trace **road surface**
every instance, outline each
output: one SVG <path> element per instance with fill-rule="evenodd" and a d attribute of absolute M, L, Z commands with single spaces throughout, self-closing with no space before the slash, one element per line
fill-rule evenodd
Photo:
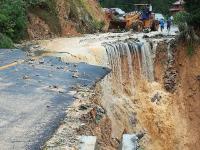
<path fill-rule="evenodd" d="M 30 149 L 35 150 L 40 149 L 46 140 L 52 135 L 59 125 L 65 114 L 66 109 L 73 101 L 72 89 L 76 86 L 84 86 L 91 87 L 101 78 L 106 75 L 108 71 L 104 68 L 90 65 L 84 63 L 74 64 L 68 64 L 61 62 L 58 58 L 52 57 L 46 57 L 35 60 L 27 59 L 26 55 L 23 51 L 17 50 L 12 51 L 10 50 L 1 50 L 0 53 L 0 149 L 5 150 L 15 150 Z M 73 74 L 78 72 L 78 78 Z M 12 64 L 14 65 L 7 65 Z"/>

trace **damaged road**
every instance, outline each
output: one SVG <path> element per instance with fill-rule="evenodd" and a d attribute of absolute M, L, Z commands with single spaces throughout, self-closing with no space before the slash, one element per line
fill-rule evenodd
<path fill-rule="evenodd" d="M 0 57 L 1 58 L 0 65 L 0 135 L 1 133 L 0 144 L 1 149 L 8 150 L 15 149 L 19 150 L 24 149 L 41 149 L 45 141 L 48 140 L 58 127 L 61 121 L 64 117 L 66 108 L 73 102 L 75 92 L 74 87 L 78 86 L 90 88 L 108 73 L 108 70 L 102 67 L 90 65 L 83 63 L 74 64 L 61 62 L 57 57 L 44 57 L 36 59 L 28 58 L 25 53 L 19 50 L 1 50 Z M 15 62 L 19 62 L 20 59 L 20 63 L 16 63 L 12 65 L 6 65 Z"/>

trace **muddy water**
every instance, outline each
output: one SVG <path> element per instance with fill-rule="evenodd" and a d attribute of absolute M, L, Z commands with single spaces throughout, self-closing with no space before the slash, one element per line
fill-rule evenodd
<path fill-rule="evenodd" d="M 175 130 L 175 121 L 173 117 L 173 112 L 171 102 L 171 95 L 164 90 L 161 83 L 154 81 L 154 74 L 155 70 L 154 68 L 156 56 L 156 51 L 159 50 L 158 43 L 162 41 L 166 44 L 165 50 L 168 56 L 166 60 L 167 61 L 171 59 L 170 44 L 170 39 L 161 40 L 153 39 L 139 39 L 135 40 L 133 39 L 103 43 L 107 53 L 107 66 L 111 68 L 112 70 L 111 74 L 106 77 L 101 83 L 102 91 L 102 97 L 101 101 L 112 123 L 112 138 L 116 138 L 120 140 L 123 133 L 147 133 L 140 143 L 141 147 L 145 149 L 156 149 L 161 150 L 170 149 L 175 149 L 177 140 Z M 161 100 L 152 100 L 156 95 L 160 96 Z"/>
<path fill-rule="evenodd" d="M 155 42 L 151 43 L 143 39 L 140 41 L 131 40 L 127 41 L 120 41 L 108 43 L 103 44 L 107 52 L 108 61 L 108 65 L 112 70 L 111 74 L 105 78 L 102 82 L 102 104 L 106 109 L 109 116 L 112 121 L 112 133 L 113 138 L 118 138 L 119 140 L 124 132 L 136 132 L 143 129 L 141 127 L 137 127 L 138 121 L 136 108 L 134 108 L 136 105 L 134 101 L 138 97 L 140 90 L 140 83 L 143 89 L 143 90 L 147 89 L 149 85 L 151 85 L 154 80 L 153 56 L 152 51 L 158 47 L 156 47 L 157 43 Z M 148 96 L 148 92 L 143 96 Z"/>
<path fill-rule="evenodd" d="M 173 113 L 172 106 L 171 94 L 165 91 L 162 83 L 155 80 L 155 77 L 164 75 L 157 70 L 164 69 L 157 64 L 162 63 L 163 60 L 157 60 L 157 54 L 160 49 L 159 44 L 170 40 L 172 36 L 158 39 L 155 35 L 160 33 L 149 34 L 147 39 L 142 38 L 144 34 L 138 35 L 134 35 L 130 33 L 125 33 L 123 34 L 106 34 L 89 36 L 78 39 L 68 40 L 70 39 L 61 39 L 61 42 L 57 39 L 43 45 L 45 47 L 50 51 L 63 52 L 67 52 L 77 57 L 72 57 L 64 55 L 60 55 L 61 59 L 66 62 L 71 61 L 81 61 L 92 64 L 108 67 L 112 69 L 112 72 L 101 81 L 101 93 L 102 97 L 99 101 L 106 110 L 107 113 L 112 124 L 112 138 L 120 140 L 123 133 L 135 133 L 142 132 L 146 134 L 140 142 L 141 147 L 148 150 L 169 150 L 176 149 L 175 145 L 177 143 Z M 166 47 L 163 48 L 169 57 L 171 53 L 167 47 L 170 47 L 167 42 Z M 68 43 L 74 41 L 75 47 L 70 47 L 64 43 Z M 59 44 L 62 50 L 55 46 Z M 160 98 L 154 100 L 155 95 Z"/>

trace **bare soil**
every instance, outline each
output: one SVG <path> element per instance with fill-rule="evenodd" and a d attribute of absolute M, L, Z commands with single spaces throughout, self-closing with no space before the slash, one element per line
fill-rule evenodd
<path fill-rule="evenodd" d="M 199 62 L 200 54 L 200 47 L 198 46 L 192 56 L 188 56 L 187 51 L 187 46 L 185 45 L 181 45 L 177 47 L 176 56 L 176 67 L 178 70 L 179 75 L 178 80 L 178 87 L 176 91 L 173 95 L 173 104 L 174 108 L 173 112 L 175 115 L 175 117 L 177 113 L 176 122 L 176 129 L 178 136 L 178 140 L 179 144 L 178 149 L 191 150 L 199 150 L 200 148 L 200 127 L 199 129 L 200 121 L 200 82 L 199 78 L 200 72 L 200 60 Z"/>

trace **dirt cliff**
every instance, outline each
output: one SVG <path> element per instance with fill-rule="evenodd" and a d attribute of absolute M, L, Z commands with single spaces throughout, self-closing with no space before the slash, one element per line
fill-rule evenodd
<path fill-rule="evenodd" d="M 170 141 L 171 145 L 169 144 L 163 149 L 171 149 L 198 150 L 200 147 L 200 128 L 199 130 L 200 120 L 199 110 L 200 104 L 200 92 L 199 94 L 200 88 L 200 63 L 199 59 L 200 55 L 200 47 L 198 46 L 192 56 L 189 56 L 187 52 L 187 45 L 181 43 L 177 43 L 173 51 L 173 60 L 174 62 L 166 67 L 167 57 L 166 53 L 162 50 L 158 51 L 157 58 L 158 59 L 155 65 L 155 69 L 156 73 L 157 81 L 161 83 L 164 88 L 166 77 L 168 81 L 175 75 L 170 73 L 174 71 L 176 72 L 175 87 L 174 87 L 172 82 L 170 87 L 174 88 L 174 91 L 169 88 L 169 92 L 172 92 L 170 98 L 170 106 L 166 111 L 171 113 L 170 118 L 173 118 L 174 121 L 171 124 L 174 130 L 168 137 L 167 141 Z M 167 74 L 171 74 L 171 76 L 164 76 Z M 172 131 L 171 129 L 166 131 Z"/>
<path fill-rule="evenodd" d="M 99 31 L 104 31 L 106 28 L 106 24 L 107 24 L 105 19 L 104 14 L 101 9 L 99 3 L 95 0 L 44 0 L 46 1 L 37 2 L 39 3 L 30 6 L 28 10 L 28 26 L 27 30 L 28 36 L 31 39 L 39 39 L 50 38 L 56 36 L 69 36 L 78 35 L 82 33 L 93 33 Z"/>
<path fill-rule="evenodd" d="M 200 48 L 199 46 L 197 47 L 195 52 L 192 56 L 188 56 L 187 54 L 187 50 L 186 45 L 180 45 L 177 47 L 176 56 L 176 64 L 175 62 L 176 66 L 179 76 L 178 77 L 178 86 L 176 91 L 173 96 L 173 103 L 176 109 L 174 109 L 174 113 L 176 114 L 178 113 L 181 119 L 176 119 L 177 129 L 180 129 L 177 131 L 180 138 L 179 143 L 180 141 L 179 149 L 190 150 L 196 150 L 200 149 L 200 127 L 199 129 L 200 121 L 200 91 L 200 63 L 199 59 L 200 55 Z"/>

